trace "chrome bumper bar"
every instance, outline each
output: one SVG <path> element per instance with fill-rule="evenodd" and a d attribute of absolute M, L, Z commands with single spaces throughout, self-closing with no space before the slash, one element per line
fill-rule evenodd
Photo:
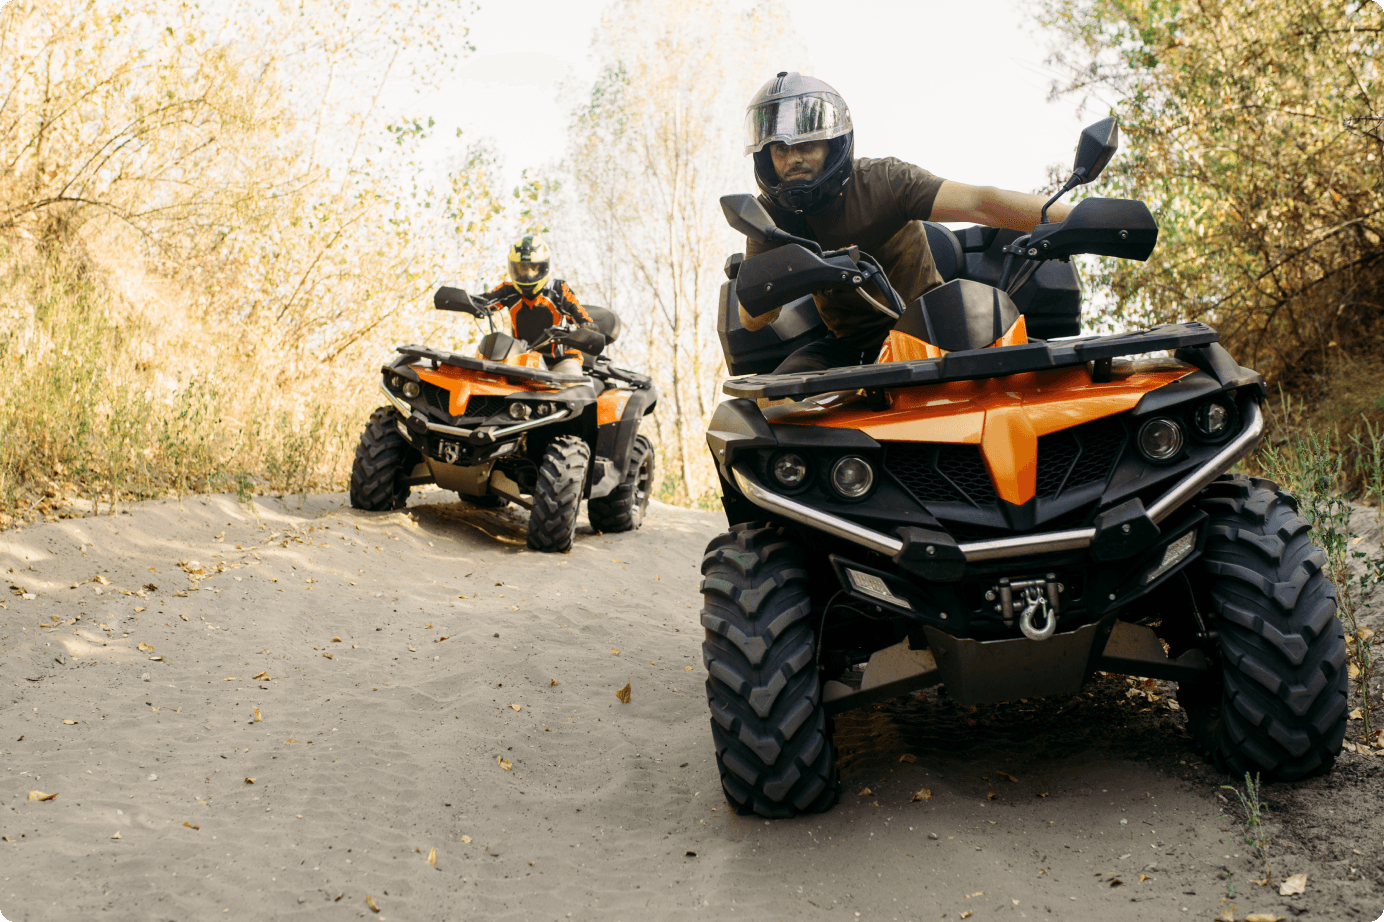
<path fill-rule="evenodd" d="M 743 495 L 756 505 L 780 517 L 801 523 L 890 557 L 899 553 L 904 546 L 899 539 L 816 509 L 769 490 L 757 480 L 744 464 L 735 464 L 730 472 Z M 1244 430 L 1195 473 L 1177 484 L 1147 511 L 1154 523 L 1161 522 L 1253 450 L 1264 430 L 1264 417 L 1257 403 L 1251 402 Z M 1079 550 L 1089 546 L 1095 536 L 1095 528 L 1075 529 L 960 544 L 960 549 L 969 563 L 1028 555 Z"/>
<path fill-rule="evenodd" d="M 428 430 L 440 434 L 467 439 L 472 439 L 478 435 L 487 436 L 486 441 L 493 442 L 538 426 L 565 420 L 571 415 L 570 409 L 564 408 L 558 412 L 483 433 L 476 429 L 466 429 L 425 421 Z M 381 383 L 380 390 L 406 420 L 412 416 L 413 408 L 393 394 Z"/>

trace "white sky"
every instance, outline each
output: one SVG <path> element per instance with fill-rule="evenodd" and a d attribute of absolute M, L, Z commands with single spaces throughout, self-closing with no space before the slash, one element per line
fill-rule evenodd
<path fill-rule="evenodd" d="M 894 156 L 919 165 L 949 180 L 1029 191 L 1043 185 L 1049 163 L 1069 167 L 1081 125 L 1073 99 L 1047 103 L 1046 40 L 1024 21 L 1021 0 L 861 0 L 791 0 L 789 6 L 797 33 L 806 45 L 812 73 L 837 88 L 853 111 L 857 156 Z M 605 0 L 483 0 L 472 18 L 470 40 L 477 50 L 454 73 L 441 92 L 422 101 L 420 111 L 437 119 L 436 141 L 455 145 L 455 128 L 462 128 L 465 141 L 490 138 L 503 156 L 507 185 L 512 185 L 522 168 L 536 169 L 563 157 L 568 116 L 558 101 L 560 84 L 588 86 L 595 69 L 588 52 Z M 744 192 L 754 188 L 748 158 Z M 1086 122 L 1107 114 L 1097 110 Z"/>

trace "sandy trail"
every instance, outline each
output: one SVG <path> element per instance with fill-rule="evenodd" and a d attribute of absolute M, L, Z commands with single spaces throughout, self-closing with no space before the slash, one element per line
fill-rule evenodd
<path fill-rule="evenodd" d="M 617 536 L 580 531 L 571 555 L 545 556 L 524 549 L 522 512 L 478 512 L 435 490 L 419 490 L 406 513 L 358 514 L 338 495 L 240 504 L 224 495 L 145 504 L 121 515 L 65 520 L 0 534 L 0 568 L 9 585 L 0 610 L 0 765 L 6 774 L 0 820 L 0 911 L 9 921 L 87 919 L 650 919 L 1209 919 L 1225 910 L 1373 921 L 1384 908 L 1383 760 L 1347 753 L 1330 778 L 1269 788 L 1272 874 L 1308 873 L 1308 893 L 1288 899 L 1251 882 L 1263 868 L 1220 815 L 1219 776 L 1197 765 L 1163 687 L 1130 693 L 1127 679 L 1110 677 L 1081 697 L 962 710 L 933 692 L 841 717 L 837 734 L 846 786 L 841 805 L 824 816 L 777 822 L 726 814 L 710 744 L 700 652 L 698 568 L 704 543 L 724 527 L 722 517 L 655 505 L 641 531 Z M 615 696 L 629 682 L 630 704 Z"/>

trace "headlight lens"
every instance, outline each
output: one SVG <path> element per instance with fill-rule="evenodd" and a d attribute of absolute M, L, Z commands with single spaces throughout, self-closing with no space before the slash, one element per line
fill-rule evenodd
<path fill-rule="evenodd" d="M 1199 435 L 1208 439 L 1217 439 L 1224 436 L 1229 430 L 1231 423 L 1231 412 L 1229 408 L 1217 401 L 1208 401 L 1197 408 L 1193 416 L 1193 423 Z"/>
<path fill-rule="evenodd" d="M 390 382 L 391 386 L 397 389 L 401 387 L 403 380 L 399 375 L 390 375 Z"/>
<path fill-rule="evenodd" d="M 510 416 L 516 420 L 528 420 L 532 414 L 532 408 L 528 404 L 520 402 L 514 402 L 509 405 L 508 411 Z"/>
<path fill-rule="evenodd" d="M 417 398 L 421 392 L 421 388 L 419 382 L 409 381 L 404 381 L 401 387 L 403 394 L 409 398 Z"/>
<path fill-rule="evenodd" d="M 799 454 L 792 452 L 785 452 L 776 456 L 771 463 L 771 471 L 775 480 L 782 486 L 789 489 L 795 489 L 803 484 L 808 474 L 808 466 L 806 460 Z"/>
<path fill-rule="evenodd" d="M 548 416 L 553 410 L 552 405 L 547 403 L 540 403 L 535 406 L 535 411 L 538 416 Z"/>
<path fill-rule="evenodd" d="M 1180 452 L 1184 443 L 1184 435 L 1181 427 L 1176 421 L 1165 418 L 1156 418 L 1145 423 L 1139 431 L 1137 443 L 1140 451 L 1149 460 L 1160 462 L 1169 460 Z"/>
<path fill-rule="evenodd" d="M 833 466 L 831 472 L 831 483 L 838 493 L 847 498 L 855 499 L 864 496 L 873 485 L 874 474 L 871 465 L 862 458 L 855 456 L 847 456 L 838 460 Z"/>

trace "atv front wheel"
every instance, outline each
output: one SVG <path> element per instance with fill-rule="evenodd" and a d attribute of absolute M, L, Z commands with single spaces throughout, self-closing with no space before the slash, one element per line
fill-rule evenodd
<path fill-rule="evenodd" d="M 392 407 L 383 407 L 375 410 L 361 435 L 356 451 L 350 479 L 350 503 L 355 508 L 370 511 L 385 511 L 404 508 L 410 489 L 405 480 L 421 459 L 421 454 L 408 443 L 398 430 L 399 415 Z"/>
<path fill-rule="evenodd" d="M 821 813 L 831 808 L 839 799 L 839 779 L 821 701 L 804 553 L 775 529 L 739 525 L 709 543 L 702 562 L 704 607 L 700 618 L 706 631 L 702 654 L 709 674 L 706 685 L 716 757 L 725 796 L 740 814 L 755 813 L 768 818 L 786 818 L 798 813 Z"/>
<path fill-rule="evenodd" d="M 575 531 L 579 507 L 590 458 L 590 449 L 586 442 L 575 436 L 561 436 L 554 439 L 543 452 L 532 494 L 533 502 L 528 525 L 527 542 L 529 549 L 563 552 L 570 549 Z"/>
<path fill-rule="evenodd" d="M 1189 573 L 1201 597 L 1209 600 L 1215 616 L 1211 629 L 1219 634 L 1219 663 L 1205 679 L 1179 687 L 1179 700 L 1188 712 L 1188 727 L 1198 747 L 1220 769 L 1236 777 L 1252 771 L 1271 779 L 1293 781 L 1330 770 L 1342 746 L 1345 732 L 1348 683 L 1343 629 L 1336 615 L 1335 590 L 1322 571 L 1327 556 L 1309 540 L 1310 524 L 1297 514 L 1296 500 L 1268 480 L 1233 474 L 1210 485 L 1197 503 L 1209 516 L 1205 552 Z"/>
<path fill-rule="evenodd" d="M 649 500 L 649 493 L 655 470 L 655 455 L 653 446 L 646 437 L 638 435 L 631 448 L 628 470 L 624 479 L 607 497 L 588 501 L 588 517 L 594 529 L 606 533 L 623 532 L 639 528 Z"/>

